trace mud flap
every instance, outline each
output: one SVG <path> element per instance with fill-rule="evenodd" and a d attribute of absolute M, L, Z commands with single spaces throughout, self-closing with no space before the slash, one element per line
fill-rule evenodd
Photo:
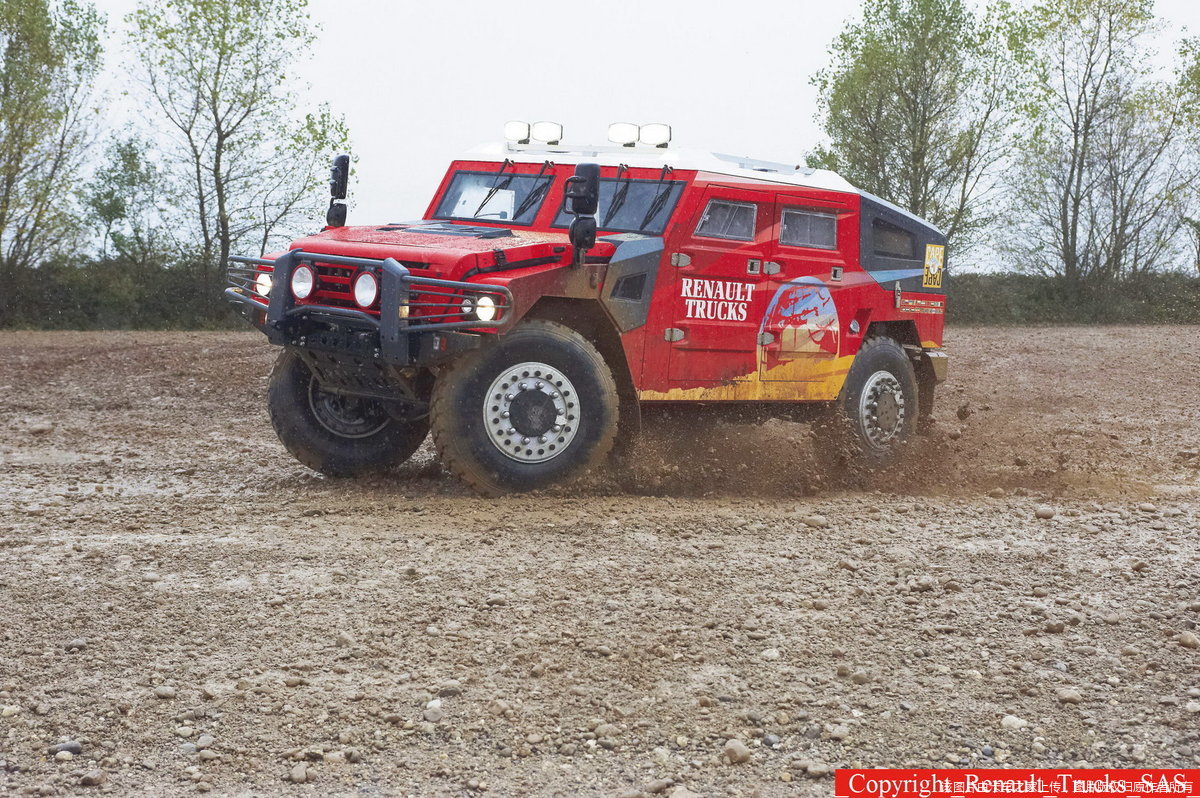
<path fill-rule="evenodd" d="M 933 423 L 933 410 L 936 387 L 946 379 L 948 358 L 942 349 L 924 349 L 914 361 L 918 384 L 918 433 L 927 432 Z"/>

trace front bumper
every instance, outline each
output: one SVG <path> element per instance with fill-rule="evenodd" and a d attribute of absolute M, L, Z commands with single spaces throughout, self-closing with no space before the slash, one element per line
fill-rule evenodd
<path fill-rule="evenodd" d="M 395 366 L 430 365 L 478 345 L 481 331 L 503 329 L 509 322 L 513 304 L 511 292 L 503 287 L 417 276 L 395 259 L 372 259 L 293 251 L 274 260 L 232 256 L 227 272 L 228 284 L 224 294 L 245 317 L 277 345 L 313 350 L 347 358 Z M 354 308 L 298 303 L 290 289 L 292 272 L 301 264 L 308 264 L 317 272 L 317 263 L 373 272 L 380 283 L 379 316 Z M 493 321 L 465 318 L 462 302 L 490 296 L 497 309 Z M 267 296 L 259 292 L 255 282 L 269 265 L 273 287 Z"/>

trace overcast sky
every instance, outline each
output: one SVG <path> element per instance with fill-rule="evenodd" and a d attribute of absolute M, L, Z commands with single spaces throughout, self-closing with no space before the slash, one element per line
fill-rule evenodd
<path fill-rule="evenodd" d="M 505 120 L 557 120 L 565 126 L 565 142 L 604 142 L 609 121 L 668 122 L 681 145 L 797 163 L 821 138 L 814 119 L 817 99 L 807 79 L 827 61 L 827 45 L 860 5 L 846 0 L 608 0 L 604 2 L 463 0 L 414 2 L 410 0 L 310 0 L 313 18 L 321 26 L 317 47 L 299 57 L 299 74 L 311 87 L 303 97 L 310 108 L 326 101 L 347 119 L 358 164 L 351 224 L 395 221 L 420 217 L 448 161 L 480 142 L 499 139 Z M 1200 1 L 1158 0 L 1158 11 L 1169 23 L 1159 45 L 1168 61 L 1175 36 L 1200 31 Z M 121 90 L 124 20 L 136 0 L 98 0 L 110 19 L 109 94 Z M 136 116 L 118 100 L 109 122 Z"/>

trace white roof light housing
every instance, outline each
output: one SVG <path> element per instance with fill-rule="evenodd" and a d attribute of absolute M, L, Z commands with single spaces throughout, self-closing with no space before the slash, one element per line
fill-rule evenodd
<path fill-rule="evenodd" d="M 652 123 L 642 125 L 639 130 L 639 141 L 643 144 L 663 148 L 667 147 L 670 141 L 672 136 L 671 126 L 664 123 Z"/>
<path fill-rule="evenodd" d="M 503 130 L 505 140 L 509 142 L 523 144 L 529 143 L 530 137 L 530 127 L 529 123 L 522 121 L 510 121 L 505 123 Z"/>
<path fill-rule="evenodd" d="M 556 145 L 561 142 L 563 134 L 563 126 L 558 122 L 540 121 L 532 124 L 531 129 L 531 133 L 532 139 L 549 144 Z"/>
<path fill-rule="evenodd" d="M 628 147 L 632 147 L 637 143 L 639 136 L 639 126 L 633 123 L 617 122 L 609 125 L 608 130 L 608 140 L 613 143 Z"/>

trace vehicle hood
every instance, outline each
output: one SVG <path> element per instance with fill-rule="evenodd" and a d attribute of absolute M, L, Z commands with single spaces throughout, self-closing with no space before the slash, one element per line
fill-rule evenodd
<path fill-rule="evenodd" d="M 451 223 L 434 220 L 381 225 L 331 228 L 293 242 L 290 248 L 315 253 L 377 259 L 392 258 L 411 269 L 449 279 L 465 279 L 473 274 L 528 265 L 542 265 L 557 261 L 568 262 L 572 254 L 567 233 L 536 231 Z"/>

